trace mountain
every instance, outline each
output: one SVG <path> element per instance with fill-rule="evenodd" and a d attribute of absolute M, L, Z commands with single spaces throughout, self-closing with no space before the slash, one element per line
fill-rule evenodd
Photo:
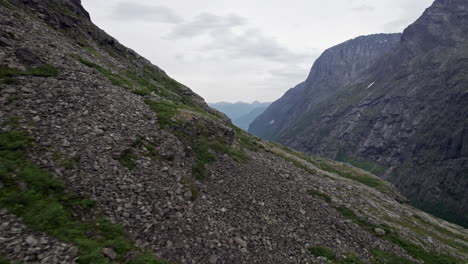
<path fill-rule="evenodd" d="M 407 205 L 391 184 L 369 173 L 346 164 L 326 159 L 312 157 L 257 138 L 233 126 L 225 115 L 207 106 L 203 99 L 160 69 L 95 26 L 78 0 L 0 0 L 0 262 L 25 263 L 116 263 L 139 264 L 180 263 L 323 263 L 330 261 L 344 263 L 463 263 L 468 260 L 466 248 L 468 231 L 462 227 L 443 221 Z"/>
<path fill-rule="evenodd" d="M 401 34 L 376 34 L 378 35 L 362 36 L 348 41 L 326 50 L 315 62 L 306 81 L 289 90 L 285 95 L 275 102 L 261 115 L 250 125 L 249 132 L 268 140 L 273 140 L 295 120 L 296 120 L 313 105 L 321 102 L 327 99 L 343 86 L 349 83 L 376 63 L 381 56 L 387 53 L 396 46 L 400 39 Z"/>
<path fill-rule="evenodd" d="M 437 0 L 417 21 L 406 29 L 397 44 L 379 57 L 371 67 L 343 83 L 328 89 L 328 98 L 324 99 L 314 86 L 301 85 L 290 91 L 275 103 L 251 125 L 250 132 L 268 139 L 274 140 L 310 154 L 341 160 L 368 170 L 391 182 L 418 207 L 438 216 L 468 227 L 467 211 L 468 207 L 468 147 L 468 95 L 467 91 L 468 61 L 468 41 L 466 35 L 468 31 L 468 2 L 459 0 Z M 314 74 L 315 64 L 308 80 L 313 83 L 320 83 L 320 75 Z M 337 75 L 347 75 L 339 70 Z M 356 72 L 350 67 L 349 72 Z"/>
<path fill-rule="evenodd" d="M 233 121 L 234 124 L 240 128 L 246 131 L 248 130 L 250 124 L 261 114 L 268 108 L 269 104 L 261 107 L 258 107 L 249 112 L 249 113 L 242 116 L 234 120 Z"/>
<path fill-rule="evenodd" d="M 242 102 L 232 103 L 223 102 L 215 103 L 209 103 L 209 106 L 212 107 L 225 114 L 230 118 L 235 125 L 244 130 L 247 131 L 249 126 L 252 121 L 266 109 L 271 103 L 267 102 L 263 103 L 256 101 L 252 103 L 246 103 Z"/>

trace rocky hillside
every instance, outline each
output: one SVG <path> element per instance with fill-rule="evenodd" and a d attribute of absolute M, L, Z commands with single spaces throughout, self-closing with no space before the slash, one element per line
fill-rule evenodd
<path fill-rule="evenodd" d="M 254 137 L 233 126 L 226 116 L 208 107 L 199 96 L 95 26 L 78 0 L 0 0 L 0 252 L 0 263 L 118 263 L 141 264 L 184 263 L 463 263 L 468 260 L 468 233 L 466 229 L 433 217 L 408 205 L 389 183 L 369 173 L 342 163 L 311 157 Z"/>
<path fill-rule="evenodd" d="M 285 95 L 275 102 L 261 115 L 253 122 L 249 128 L 249 132 L 268 140 L 276 140 L 282 132 L 290 126 L 292 122 L 298 119 L 313 106 L 325 100 L 335 93 L 341 88 L 349 83 L 372 66 L 385 54 L 392 50 L 400 40 L 401 34 L 376 34 L 378 35 L 362 36 L 348 41 L 326 50 L 315 62 L 306 81 L 289 90 Z"/>
<path fill-rule="evenodd" d="M 405 30 L 395 50 L 384 56 L 368 71 L 358 75 L 347 85 L 343 85 L 340 89 L 330 90 L 332 96 L 317 103 L 314 90 L 291 91 L 258 118 L 250 131 L 307 153 L 332 158 L 350 163 L 375 173 L 390 181 L 419 208 L 464 226 L 468 226 L 468 183 L 467 179 L 468 171 L 468 95 L 467 91 L 468 69 L 468 42 L 467 35 L 468 1 L 446 1 L 438 0 L 412 25 Z M 288 113 L 300 108 L 302 113 L 291 120 L 283 121 L 284 115 L 276 109 L 286 109 Z M 305 99 L 308 103 L 307 108 L 300 107 Z M 307 98 L 299 100 L 292 98 L 293 93 L 299 93 L 295 98 Z M 294 110 L 288 110 L 292 104 Z"/>

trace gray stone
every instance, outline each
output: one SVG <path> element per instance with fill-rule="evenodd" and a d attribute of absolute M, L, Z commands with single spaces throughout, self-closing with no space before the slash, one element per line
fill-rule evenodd
<path fill-rule="evenodd" d="M 115 260 L 117 257 L 117 253 L 111 248 L 103 248 L 101 251 L 102 254 L 108 258 L 112 260 Z"/>
<path fill-rule="evenodd" d="M 212 264 L 216 264 L 218 261 L 218 256 L 214 255 L 211 255 L 209 259 L 209 263 Z"/>
<path fill-rule="evenodd" d="M 385 236 L 386 233 L 385 230 L 384 230 L 380 228 L 375 228 L 374 230 L 377 235 L 380 236 Z"/>
<path fill-rule="evenodd" d="M 235 237 L 234 240 L 236 243 L 242 247 L 245 247 L 243 248 L 247 247 L 248 243 L 244 240 L 239 237 Z"/>
<path fill-rule="evenodd" d="M 26 239 L 26 243 L 27 243 L 31 246 L 35 246 L 40 242 L 37 239 L 32 236 L 28 236 Z"/>

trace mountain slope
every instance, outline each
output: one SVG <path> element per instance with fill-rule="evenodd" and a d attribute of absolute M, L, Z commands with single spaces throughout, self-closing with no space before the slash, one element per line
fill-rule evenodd
<path fill-rule="evenodd" d="M 348 41 L 326 50 L 315 62 L 306 81 L 289 90 L 284 96 L 275 102 L 260 116 L 250 125 L 249 132 L 266 139 L 273 140 L 277 138 L 293 121 L 297 119 L 312 106 L 324 101 L 338 90 L 374 65 L 381 56 L 391 51 L 400 40 L 401 34 L 375 34 L 377 35 L 363 36 Z"/>
<path fill-rule="evenodd" d="M 309 157 L 281 146 L 260 140 L 232 126 L 226 116 L 206 106 L 203 100 L 188 88 L 172 79 L 161 70 L 94 26 L 78 0 L 0 0 L 0 110 L 0 219 L 0 257 L 26 263 L 164 263 L 161 258 L 180 263 L 326 263 L 325 256 L 338 262 L 359 263 L 396 261 L 400 263 L 459 263 L 467 260 L 467 230 L 435 218 L 407 205 L 391 184 L 359 169 L 334 161 Z"/>
<path fill-rule="evenodd" d="M 233 121 L 234 124 L 240 128 L 246 131 L 248 130 L 250 124 L 261 114 L 267 109 L 270 104 L 269 103 L 265 105 L 264 106 L 258 107 L 252 110 L 248 113 L 234 120 Z"/>
<path fill-rule="evenodd" d="M 342 160 L 374 172 L 391 182 L 417 206 L 439 216 L 457 223 L 467 226 L 468 195 L 466 191 L 468 187 L 468 151 L 467 147 L 468 131 L 467 55 L 468 49 L 467 2 L 438 0 L 412 25 L 405 30 L 399 43 L 395 50 L 382 58 L 367 72 L 358 76 L 351 84 L 345 86 L 328 99 L 312 106 L 302 115 L 289 123 L 274 139 L 289 146 L 308 153 Z"/>

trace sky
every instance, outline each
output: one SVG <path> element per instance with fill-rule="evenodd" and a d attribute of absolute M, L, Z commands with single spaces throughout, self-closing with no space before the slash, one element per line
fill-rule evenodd
<path fill-rule="evenodd" d="M 208 102 L 232 102 L 273 101 L 279 98 L 289 89 L 305 80 L 313 63 L 324 50 L 347 40 L 363 35 L 401 32 L 414 21 L 432 4 L 432 0 L 257 0 L 199 0 L 195 1 L 181 0 L 82 0 L 83 5 L 89 12 L 94 23 L 121 42 L 164 70 L 171 77 L 184 84 L 203 97 Z"/>

